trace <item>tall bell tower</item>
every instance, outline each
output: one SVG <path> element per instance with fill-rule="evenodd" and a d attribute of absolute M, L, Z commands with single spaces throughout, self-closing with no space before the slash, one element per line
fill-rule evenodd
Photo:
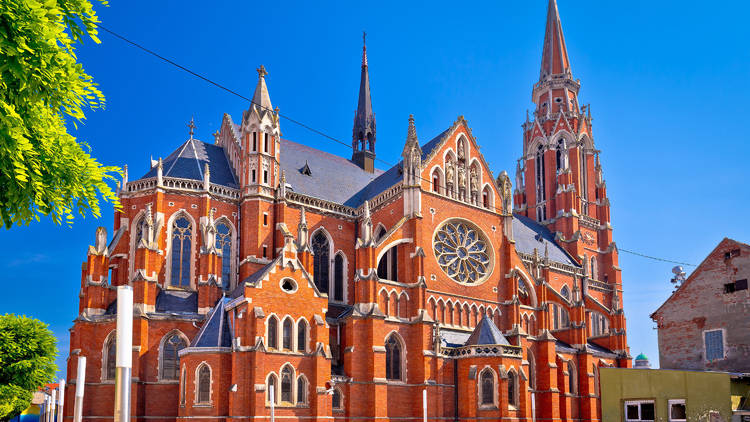
<path fill-rule="evenodd" d="M 535 107 L 532 117 L 528 114 L 523 125 L 523 153 L 517 163 L 514 211 L 547 226 L 555 235 L 557 241 L 583 265 L 588 279 L 608 284 L 613 292 L 607 299 L 612 309 L 621 309 L 621 279 L 616 246 L 612 239 L 612 227 L 610 223 L 610 207 L 599 157 L 600 151 L 595 148 L 590 105 L 579 105 L 580 81 L 573 76 L 556 0 L 549 0 L 539 80 L 533 86 L 532 97 Z"/>

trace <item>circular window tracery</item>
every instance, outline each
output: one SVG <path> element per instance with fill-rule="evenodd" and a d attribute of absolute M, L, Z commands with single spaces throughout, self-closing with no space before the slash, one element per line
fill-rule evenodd
<path fill-rule="evenodd" d="M 492 253 L 487 240 L 481 231 L 468 223 L 458 220 L 453 220 L 445 223 L 435 232 L 433 247 L 436 258 L 441 268 L 450 278 L 459 283 L 474 284 L 481 282 L 491 273 L 492 265 Z"/>

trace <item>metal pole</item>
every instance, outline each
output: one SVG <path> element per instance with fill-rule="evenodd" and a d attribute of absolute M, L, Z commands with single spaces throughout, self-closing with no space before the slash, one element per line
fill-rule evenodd
<path fill-rule="evenodd" d="M 133 290 L 131 286 L 118 286 L 117 305 L 116 355 L 115 390 L 114 413 L 114 422 L 130 422 L 131 375 L 132 361 Z"/>
<path fill-rule="evenodd" d="M 59 403 L 58 411 L 57 422 L 63 422 L 64 414 L 63 412 L 64 408 L 65 389 L 66 383 L 64 379 L 59 379 L 59 397 L 58 401 Z"/>
<path fill-rule="evenodd" d="M 48 396 L 45 392 L 44 398 L 44 402 L 42 406 L 42 411 L 40 415 L 40 422 L 42 421 L 47 422 L 48 408 Z"/>
<path fill-rule="evenodd" d="M 276 420 L 276 415 L 274 415 L 274 401 L 275 403 L 276 399 L 274 396 L 276 392 L 277 391 L 273 391 L 276 389 L 276 383 L 274 383 L 274 388 L 268 390 L 268 397 L 271 401 L 271 422 L 275 422 Z"/>
<path fill-rule="evenodd" d="M 427 390 L 425 389 L 423 389 L 423 396 L 422 394 L 423 402 L 423 422 L 427 422 Z"/>
<path fill-rule="evenodd" d="M 51 393 L 50 406 L 49 422 L 54 422 L 55 418 L 56 402 L 56 397 L 57 389 L 52 389 Z"/>
<path fill-rule="evenodd" d="M 86 356 L 79 356 L 78 359 L 77 371 L 76 386 L 74 406 L 74 422 L 82 422 L 82 412 L 84 392 L 85 381 L 86 363 Z"/>

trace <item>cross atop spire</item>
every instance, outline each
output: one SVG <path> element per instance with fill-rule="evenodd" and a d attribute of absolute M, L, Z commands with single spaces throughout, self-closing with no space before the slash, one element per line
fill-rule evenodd
<path fill-rule="evenodd" d="M 268 91 L 265 80 L 265 76 L 268 74 L 264 66 L 260 64 L 260 66 L 257 70 L 259 76 L 258 80 L 253 97 L 251 108 L 253 104 L 254 105 L 260 108 L 260 112 L 266 111 L 271 112 L 273 109 Z"/>
<path fill-rule="evenodd" d="M 572 75 L 567 50 L 556 0 L 549 0 L 544 43 L 540 74 L 540 80 L 544 80 L 553 75 Z"/>
<path fill-rule="evenodd" d="M 189 127 L 189 135 L 191 140 L 193 139 L 195 126 L 193 117 L 192 116 L 190 122 L 187 126 Z"/>

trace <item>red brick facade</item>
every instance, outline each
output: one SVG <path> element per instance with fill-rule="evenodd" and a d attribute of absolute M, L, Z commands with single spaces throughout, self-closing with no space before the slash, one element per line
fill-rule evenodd
<path fill-rule="evenodd" d="M 591 117 L 577 103 L 578 82 L 572 79 L 555 1 L 550 1 L 542 73 L 534 89 L 535 119 L 527 120 L 514 192 L 506 172 L 493 176 L 463 115 L 433 140 L 420 144 L 412 118 L 401 163 L 385 172 L 349 167 L 358 164 L 280 139 L 279 113 L 272 110 L 262 67 L 253 104 L 236 125 L 227 114 L 212 146 L 191 138 L 169 158 L 153 163 L 151 171 L 139 180 L 125 182 L 121 190 L 122 210 L 115 215 L 113 240 L 107 245 L 106 231 L 101 231 L 82 268 L 80 311 L 71 331 L 71 357 L 82 353 L 88 360 L 84 416 L 93 422 L 112 418 L 113 387 L 107 354 L 114 329 L 115 286 L 131 284 L 135 292 L 132 403 L 133 419 L 167 421 L 270 418 L 269 389 L 275 392 L 275 416 L 286 419 L 399 420 L 422 417 L 422 393 L 426 390 L 428 419 L 600 420 L 598 366 L 629 366 L 621 281 L 601 166 L 591 133 Z M 302 151 L 310 158 L 291 165 L 291 150 Z M 77 359 L 68 359 L 68 379 L 75 379 Z M 349 188 L 351 198 L 332 200 Z M 369 177 L 358 187 L 353 179 Z"/>

